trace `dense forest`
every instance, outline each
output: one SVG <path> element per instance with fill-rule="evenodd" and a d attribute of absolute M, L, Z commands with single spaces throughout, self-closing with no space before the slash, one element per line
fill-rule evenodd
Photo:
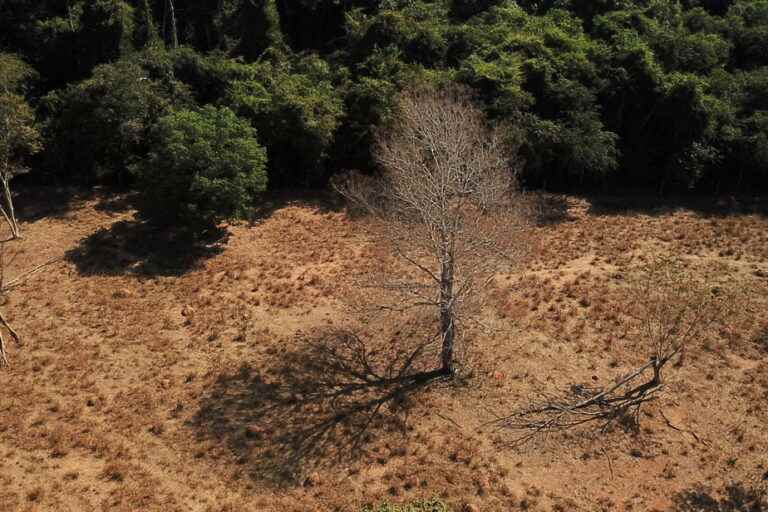
<path fill-rule="evenodd" d="M 112 512 L 436 512 L 565 511 L 768 512 L 768 0 L 0 0 L 0 511 Z"/>
<path fill-rule="evenodd" d="M 269 188 L 323 186 L 334 172 L 345 169 L 372 170 L 371 147 L 376 128 L 388 123 L 398 92 L 405 88 L 458 82 L 471 88 L 491 119 L 503 124 L 525 157 L 524 186 L 554 190 L 645 188 L 662 194 L 684 190 L 718 193 L 754 190 L 768 185 L 768 0 L 432 0 L 77 0 L 55 1 L 0 0 L 0 84 L 8 109 L 33 123 L 40 137 L 15 147 L 15 157 L 34 169 L 25 179 L 40 183 L 115 184 L 147 191 L 147 205 L 170 207 L 169 195 L 195 204 L 196 213 L 210 210 L 226 216 L 236 214 L 249 194 Z"/>

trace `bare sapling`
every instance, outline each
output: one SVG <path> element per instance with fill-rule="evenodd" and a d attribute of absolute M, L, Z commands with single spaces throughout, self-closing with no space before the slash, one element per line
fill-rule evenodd
<path fill-rule="evenodd" d="M 9 365 L 6 343 L 3 327 L 12 340 L 19 346 L 21 345 L 21 338 L 5 318 L 4 314 L 0 310 L 0 367 Z M 5 271 L 6 266 L 5 255 L 5 243 L 0 243 L 0 300 L 4 304 L 7 299 L 7 294 L 8 290 L 6 286 Z"/>
<path fill-rule="evenodd" d="M 626 374 L 617 378 L 609 385 L 598 387 L 574 385 L 561 396 L 545 396 L 528 407 L 498 420 L 496 425 L 519 432 L 510 445 L 519 446 L 539 436 L 570 429 L 583 425 L 594 425 L 604 431 L 617 421 L 631 420 L 629 424 L 637 426 L 641 406 L 656 399 L 666 386 L 665 372 L 673 361 L 682 364 L 686 352 L 702 344 L 735 310 L 736 295 L 731 291 L 694 276 L 682 261 L 660 255 L 645 265 L 630 279 L 629 292 L 630 309 L 627 320 L 631 325 L 632 341 L 641 347 L 648 357 L 648 361 Z"/>
<path fill-rule="evenodd" d="M 480 109 L 474 106 L 467 90 L 455 86 L 441 90 L 427 89 L 410 90 L 403 93 L 390 127 L 378 133 L 374 154 L 380 173 L 373 176 L 353 172 L 336 180 L 335 187 L 349 202 L 351 210 L 362 214 L 359 222 L 401 265 L 369 279 L 367 285 L 387 291 L 380 308 L 400 312 L 422 307 L 430 311 L 437 324 L 436 334 L 440 344 L 440 369 L 446 376 L 454 373 L 456 347 L 464 325 L 477 320 L 476 313 L 484 295 L 483 291 L 502 267 L 515 264 L 525 251 L 526 217 L 516 178 L 521 165 L 511 127 L 491 127 Z"/>
<path fill-rule="evenodd" d="M 18 252 L 7 261 L 6 258 L 6 241 L 0 244 L 0 305 L 6 305 L 10 291 L 23 283 L 32 276 L 40 272 L 53 263 L 60 260 L 60 258 L 52 258 L 44 263 L 22 273 L 10 279 L 7 278 L 6 273 L 7 266 L 14 260 Z M 6 338 L 6 333 L 17 346 L 22 346 L 22 338 L 6 318 L 4 313 L 0 310 L 0 367 L 9 366 Z"/>

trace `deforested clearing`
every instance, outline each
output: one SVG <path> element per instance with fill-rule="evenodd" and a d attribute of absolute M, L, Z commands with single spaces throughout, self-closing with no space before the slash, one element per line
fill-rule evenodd
<path fill-rule="evenodd" d="M 758 494 L 768 477 L 768 219 L 764 201 L 729 198 L 707 202 L 542 195 L 529 198 L 547 206 L 530 227 L 533 247 L 525 266 L 493 276 L 478 316 L 482 322 L 465 326 L 466 352 L 452 380 L 400 386 L 393 382 L 403 368 L 430 370 L 435 365 L 439 346 L 413 351 L 438 324 L 433 317 L 381 315 L 377 323 L 361 324 L 355 310 L 364 296 L 374 303 L 378 289 L 361 293 L 355 277 L 383 264 L 399 265 L 362 234 L 338 200 L 325 194 L 275 194 L 255 221 L 223 226 L 229 240 L 189 251 L 177 239 L 162 238 L 135 219 L 131 196 L 66 191 L 67 203 L 58 200 L 62 191 L 39 189 L 19 192 L 24 237 L 5 249 L 5 280 L 46 263 L 9 293 L 2 310 L 24 342 L 22 346 L 6 341 L 9 367 L 0 371 L 0 510 L 262 511 L 357 510 L 383 502 L 400 503 L 437 498 L 454 510 L 763 510 Z M 565 429 L 514 447 L 515 434 L 495 421 L 541 397 L 615 382 L 647 362 L 648 353 L 629 327 L 632 276 L 659 254 L 674 256 L 692 276 L 740 290 L 739 306 L 665 369 L 664 391 L 641 408 L 635 422 L 623 418 L 600 429 Z"/>

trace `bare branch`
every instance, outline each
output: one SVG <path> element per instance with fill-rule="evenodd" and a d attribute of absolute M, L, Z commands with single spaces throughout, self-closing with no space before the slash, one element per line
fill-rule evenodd
<path fill-rule="evenodd" d="M 0 243 L 0 297 L 4 297 L 14 288 L 20 285 L 32 276 L 46 268 L 53 263 L 60 260 L 62 258 L 54 258 L 23 273 L 8 281 L 5 278 L 5 273 L 7 261 L 5 255 L 5 243 Z M 20 336 L 6 319 L 2 312 L 0 312 L 0 367 L 9 365 L 5 340 L 2 330 L 4 328 L 18 347 L 22 345 L 22 340 Z M 11 257 L 12 262 L 18 253 Z"/>

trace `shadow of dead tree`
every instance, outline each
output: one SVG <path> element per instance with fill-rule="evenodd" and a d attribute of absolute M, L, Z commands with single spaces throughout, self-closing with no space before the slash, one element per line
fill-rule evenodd
<path fill-rule="evenodd" d="M 768 354 L 768 322 L 753 336 L 752 342 L 756 345 L 758 349 Z"/>
<path fill-rule="evenodd" d="M 103 228 L 81 240 L 78 246 L 66 253 L 66 259 L 75 264 L 77 270 L 80 275 L 114 275 L 135 274 L 153 276 L 178 276 L 192 269 L 202 260 L 220 253 L 228 235 L 226 230 L 218 227 L 212 228 L 202 236 L 178 229 L 161 229 L 142 221 L 134 220 L 118 221 L 107 228 Z"/>
<path fill-rule="evenodd" d="M 277 485 L 297 484 L 311 470 L 329 464 L 351 461 L 382 431 L 405 433 L 408 413 L 415 395 L 445 376 L 441 370 L 425 370 L 425 353 L 430 343 L 425 343 L 408 352 L 372 351 L 360 338 L 348 331 L 339 330 L 322 333 L 301 344 L 298 349 L 280 355 L 280 362 L 265 374 L 246 364 L 233 374 L 220 376 L 203 398 L 200 409 L 190 422 L 200 440 L 223 442 L 253 479 Z"/>
<path fill-rule="evenodd" d="M 768 512 L 768 493 L 763 486 L 752 486 L 739 483 L 733 483 L 726 486 L 723 492 L 716 493 L 706 488 L 699 486 L 679 493 L 673 497 L 674 507 L 671 509 L 675 512 Z M 768 478 L 767 472 L 764 478 Z"/>

